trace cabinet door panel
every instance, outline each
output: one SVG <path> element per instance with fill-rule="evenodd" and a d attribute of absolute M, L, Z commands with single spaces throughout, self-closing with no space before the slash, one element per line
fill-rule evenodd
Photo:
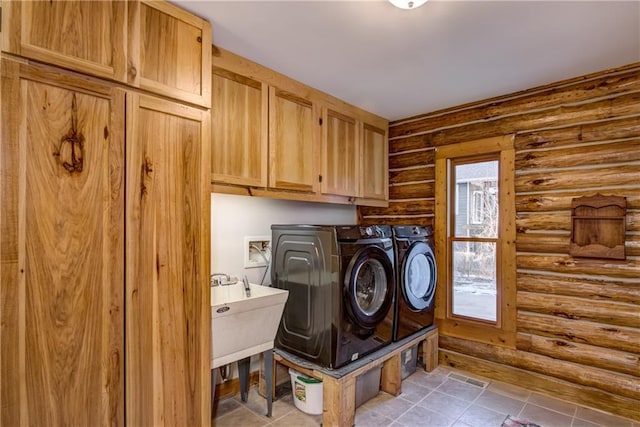
<path fill-rule="evenodd" d="M 361 169 L 362 173 L 360 181 L 360 197 L 385 200 L 388 199 L 388 148 L 386 131 L 364 123 L 363 127 L 362 150 L 362 164 Z"/>
<path fill-rule="evenodd" d="M 10 1 L 4 2 L 3 21 L 3 28 L 5 32 L 5 41 L 3 49 L 19 55 L 97 76 L 126 82 L 126 30 L 127 2 L 119 1 Z"/>
<path fill-rule="evenodd" d="M 271 86 L 270 91 L 269 125 L 270 175 L 269 186 L 273 188 L 314 192 L 317 183 L 316 148 L 316 112 L 312 102 L 275 88 Z"/>
<path fill-rule="evenodd" d="M 203 142 L 203 137 L 209 135 L 209 113 L 147 96 L 130 95 L 127 105 L 127 262 L 126 266 L 127 384 L 127 421 L 132 425 L 204 425 L 210 422 L 209 384 L 210 360 L 209 227 L 210 214 L 208 138 Z"/>
<path fill-rule="evenodd" d="M 267 186 L 267 87 L 262 83 L 222 69 L 214 69 L 213 76 L 212 129 L 212 178 L 215 182 L 263 187 Z"/>
<path fill-rule="evenodd" d="M 3 425 L 36 424 L 59 425 L 122 425 L 124 421 L 123 315 L 124 190 L 123 186 L 124 134 L 124 95 L 121 91 L 91 84 L 102 93 L 89 93 L 86 81 L 3 60 L 1 175 L 0 193 L 3 212 L 0 221 L 3 239 L 1 258 L 2 301 L 0 346 L 2 357 L 0 386 L 2 397 L 0 420 Z"/>
<path fill-rule="evenodd" d="M 358 159 L 358 134 L 356 121 L 352 118 L 327 109 L 325 115 L 323 134 L 322 177 L 322 192 L 326 194 L 332 194 L 356 197 L 358 189 L 357 182 L 359 164 Z"/>
<path fill-rule="evenodd" d="M 169 3 L 154 1 L 141 1 L 130 6 L 133 10 L 129 15 L 129 57 L 135 71 L 129 74 L 129 83 L 160 94 L 207 107 L 211 106 L 211 81 L 210 77 L 211 61 L 211 27 L 209 23 Z"/>

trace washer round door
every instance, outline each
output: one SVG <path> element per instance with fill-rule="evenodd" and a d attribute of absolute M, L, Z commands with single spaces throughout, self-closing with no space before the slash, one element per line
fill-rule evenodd
<path fill-rule="evenodd" d="M 346 310 L 353 322 L 362 328 L 373 328 L 385 318 L 392 304 L 393 299 L 394 279 L 394 272 L 392 263 L 387 253 L 377 246 L 367 246 L 361 250 L 351 259 L 345 275 L 345 300 Z"/>
<path fill-rule="evenodd" d="M 434 301 L 436 286 L 437 270 L 435 261 L 435 257 L 431 248 L 425 242 L 417 242 L 412 245 L 407 252 L 403 264 L 401 272 L 401 288 L 404 299 L 411 309 L 415 311 L 422 311 L 429 307 Z"/>

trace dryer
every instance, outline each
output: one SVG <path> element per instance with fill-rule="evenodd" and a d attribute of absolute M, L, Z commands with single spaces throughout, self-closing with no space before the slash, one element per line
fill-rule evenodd
<path fill-rule="evenodd" d="M 275 342 L 277 347 L 323 367 L 339 368 L 390 343 L 393 332 L 393 307 L 395 288 L 394 254 L 391 228 L 387 226 L 362 227 L 358 226 L 272 225 L 272 286 L 288 290 L 289 294 Z"/>
<path fill-rule="evenodd" d="M 437 271 L 434 253 L 433 231 L 431 227 L 413 226 L 392 226 L 395 254 L 397 290 L 394 317 L 393 340 L 397 341 L 434 324 L 434 313 Z"/>

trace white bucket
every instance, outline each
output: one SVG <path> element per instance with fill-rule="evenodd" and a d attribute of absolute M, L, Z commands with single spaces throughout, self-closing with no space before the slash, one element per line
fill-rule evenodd
<path fill-rule="evenodd" d="M 288 369 L 291 377 L 292 392 L 294 404 L 298 409 L 306 413 L 314 415 L 322 414 L 323 408 L 323 394 L 322 381 L 317 379 L 308 377 L 292 369 Z"/>

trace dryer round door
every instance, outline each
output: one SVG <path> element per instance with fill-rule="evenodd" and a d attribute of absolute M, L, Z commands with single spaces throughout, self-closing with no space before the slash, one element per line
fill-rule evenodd
<path fill-rule="evenodd" d="M 393 265 L 387 253 L 377 246 L 367 246 L 361 250 L 351 259 L 345 275 L 345 304 L 349 315 L 355 324 L 364 328 L 373 328 L 385 318 L 392 304 L 393 297 L 394 277 Z"/>
<path fill-rule="evenodd" d="M 425 242 L 417 242 L 412 245 L 407 252 L 403 264 L 401 274 L 401 286 L 404 299 L 411 309 L 415 311 L 422 311 L 431 305 L 435 296 L 437 272 L 435 257 L 431 248 Z"/>

